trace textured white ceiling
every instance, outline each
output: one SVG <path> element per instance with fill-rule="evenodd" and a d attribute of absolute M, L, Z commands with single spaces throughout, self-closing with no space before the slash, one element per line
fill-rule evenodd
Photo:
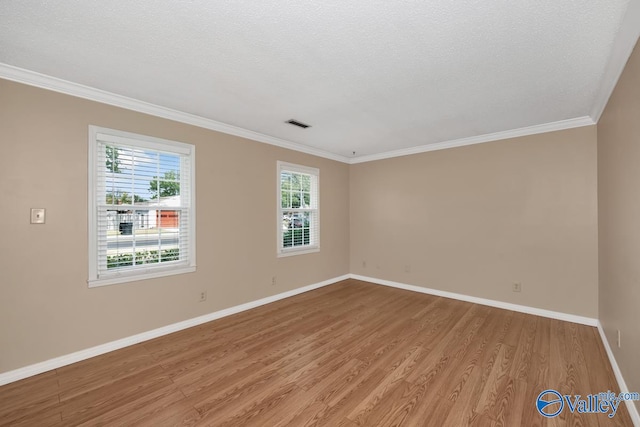
<path fill-rule="evenodd" d="M 299 0 L 225 1 L 198 0 L 184 1 L 152 0 L 123 1 L 73 0 L 48 1 L 6 0 L 0 1 L 0 62 L 232 125 L 345 156 L 364 156 L 587 116 L 592 109 L 629 0 L 437 0 L 423 1 L 365 0 L 312 2 Z M 306 131 L 283 123 L 291 117 L 313 125 Z"/>

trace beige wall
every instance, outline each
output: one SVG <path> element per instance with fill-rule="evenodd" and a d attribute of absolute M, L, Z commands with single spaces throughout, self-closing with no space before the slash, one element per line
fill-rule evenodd
<path fill-rule="evenodd" d="M 597 318 L 597 205 L 596 182 L 596 127 L 581 128 L 354 165 L 350 169 L 351 254 L 350 259 L 352 273 L 462 294 Z M 522 282 L 522 293 L 511 292 L 512 282 Z"/>
<path fill-rule="evenodd" d="M 630 391 L 640 391 L 640 178 L 640 48 L 637 44 L 598 124 L 598 176 L 599 198 L 599 268 L 600 276 L 599 299 L 599 315 L 606 335 Z M 621 348 L 617 348 L 617 329 L 622 332 Z M 640 403 L 636 401 L 636 407 L 640 409 Z"/>
<path fill-rule="evenodd" d="M 15 83 L 0 79 L 0 128 L 2 132 L 0 164 L 0 219 L 0 373 L 239 304 L 339 276 L 348 273 L 348 165 L 288 150 Z M 195 144 L 197 148 L 197 273 L 88 289 L 87 284 L 87 170 L 88 128 L 90 124 Z M 283 258 L 276 258 L 276 160 L 280 160 L 321 168 L 321 253 Z M 29 225 L 29 210 L 33 207 L 47 208 L 47 225 Z M 201 290 L 208 291 L 208 300 L 202 304 L 197 301 Z M 274 274 L 278 277 L 276 286 L 270 286 Z"/>

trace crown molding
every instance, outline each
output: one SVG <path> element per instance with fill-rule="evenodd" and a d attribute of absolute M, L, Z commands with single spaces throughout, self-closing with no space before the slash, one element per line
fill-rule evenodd
<path fill-rule="evenodd" d="M 0 62 L 0 77 L 9 80 L 93 101 L 147 114 L 191 125 L 232 135 L 304 153 L 345 163 L 349 163 L 349 158 L 344 156 L 256 132 L 202 117 L 149 103 L 87 86 L 79 84 L 6 64 Z"/>
<path fill-rule="evenodd" d="M 613 92 L 631 54 L 640 36 L 640 0 L 631 0 L 614 41 L 609 59 L 607 63 L 595 98 L 593 107 L 590 115 L 597 124 Z"/>
<path fill-rule="evenodd" d="M 505 131 L 459 139 L 428 144 L 420 146 L 351 158 L 293 142 L 191 114 L 182 112 L 131 98 L 13 66 L 6 64 L 0 63 L 0 78 L 114 106 L 151 115 L 268 144 L 349 164 L 355 164 L 409 155 L 494 141 L 591 125 L 596 123 L 591 117 L 587 116 Z"/>
<path fill-rule="evenodd" d="M 476 136 L 418 146 L 371 155 L 367 155 L 351 158 L 349 163 L 354 164 L 397 157 L 427 152 L 471 145 L 500 140 L 544 133 L 569 129 L 579 127 L 594 125 L 595 121 L 587 116 L 575 118 L 510 130 Z"/>

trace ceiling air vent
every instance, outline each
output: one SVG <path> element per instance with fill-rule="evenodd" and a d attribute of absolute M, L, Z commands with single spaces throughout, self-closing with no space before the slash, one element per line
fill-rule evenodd
<path fill-rule="evenodd" d="M 304 129 L 308 128 L 311 126 L 293 119 L 290 120 L 289 119 L 286 123 L 303 128 Z"/>

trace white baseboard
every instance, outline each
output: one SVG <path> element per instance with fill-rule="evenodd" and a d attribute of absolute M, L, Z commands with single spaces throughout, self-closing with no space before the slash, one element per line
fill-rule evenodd
<path fill-rule="evenodd" d="M 349 278 L 401 289 L 459 300 L 504 309 L 560 320 L 597 327 L 604 345 L 621 392 L 630 392 L 623 377 L 604 332 L 600 321 L 597 319 L 542 309 L 476 297 L 412 285 L 381 279 L 353 274 L 348 274 Z M 640 427 L 640 415 L 633 401 L 625 401 L 627 408 L 635 427 Z"/>
<path fill-rule="evenodd" d="M 349 274 L 338 277 L 285 292 L 225 309 L 201 316 L 176 323 L 90 348 L 6 372 L 0 374 L 0 386 L 84 360 L 145 341 L 185 329 L 241 312 L 322 287 L 344 280 L 349 279 Z"/>
<path fill-rule="evenodd" d="M 597 328 L 604 346 L 618 384 L 621 392 L 628 393 L 630 391 L 625 382 L 612 350 L 602 326 L 601 322 L 598 319 Z M 634 402 L 627 400 L 625 402 L 629 413 L 635 426 L 640 427 L 640 414 Z"/>
<path fill-rule="evenodd" d="M 471 296 L 428 288 L 391 281 L 353 274 L 349 274 L 350 278 L 387 286 L 416 292 L 448 298 L 489 306 L 509 310 L 560 320 L 591 326 L 597 326 L 598 319 L 586 317 L 521 305 Z"/>
<path fill-rule="evenodd" d="M 406 284 L 353 274 L 348 274 L 278 294 L 183 321 L 114 341 L 10 371 L 0 374 L 0 386 L 84 360 L 145 341 L 195 326 L 254 308 L 351 278 L 368 282 L 401 289 L 474 303 L 520 312 L 597 327 L 603 342 L 620 388 L 623 393 L 629 391 L 614 357 L 599 320 L 591 318 L 487 299 Z M 627 407 L 635 425 L 640 427 L 640 416 L 633 402 L 627 401 Z"/>

